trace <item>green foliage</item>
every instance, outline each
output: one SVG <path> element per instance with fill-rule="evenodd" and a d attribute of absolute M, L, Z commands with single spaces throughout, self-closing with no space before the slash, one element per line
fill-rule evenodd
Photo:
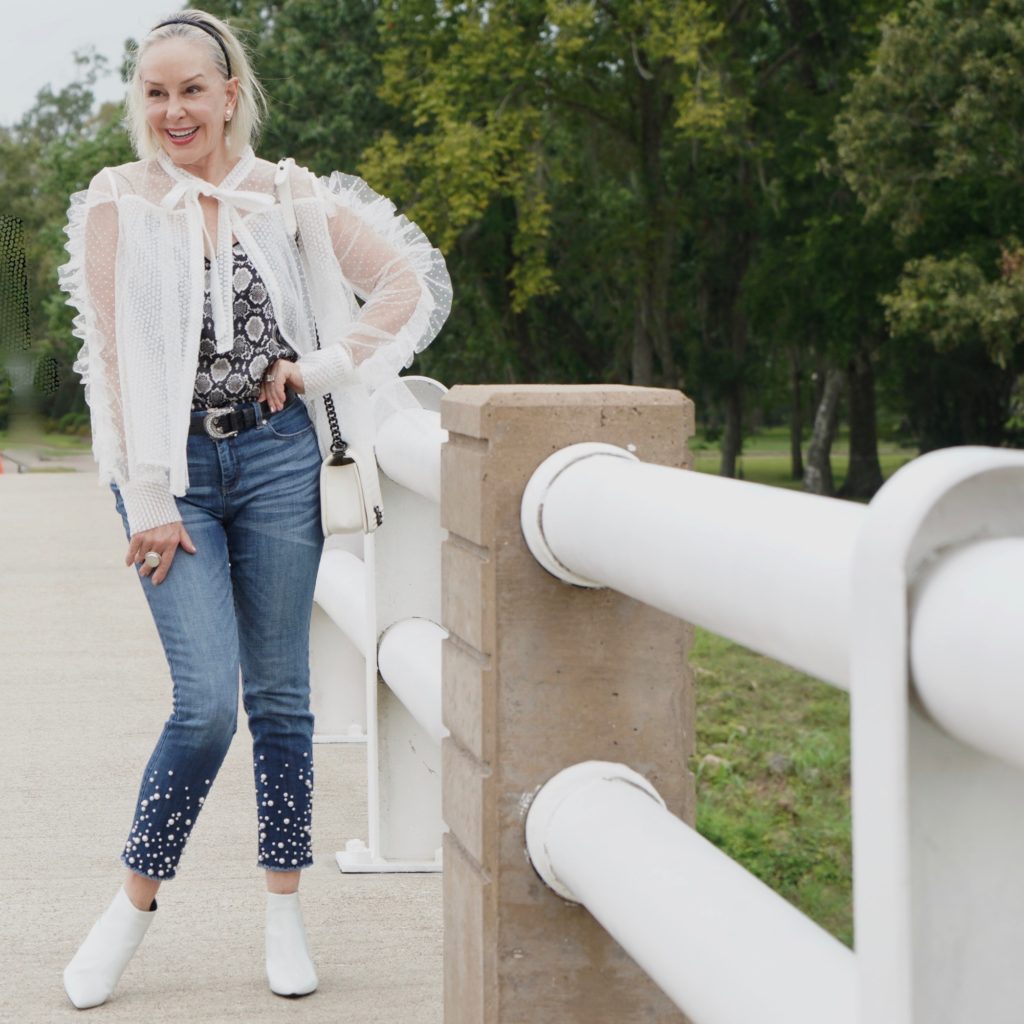
<path fill-rule="evenodd" d="M 11 411 L 12 397 L 11 381 L 9 374 L 4 367 L 0 366 L 0 430 L 6 430 L 9 425 L 9 420 Z"/>
<path fill-rule="evenodd" d="M 388 3 L 381 6 L 381 36 L 384 41 L 382 95 L 405 123 L 383 134 L 364 156 L 361 171 L 399 199 L 447 253 L 475 240 L 505 252 L 507 293 L 496 292 L 512 321 L 565 287 L 556 265 L 559 247 L 573 244 L 557 223 L 565 186 L 575 187 L 570 203 L 574 231 L 589 233 L 601 213 L 580 200 L 601 204 L 605 193 L 627 191 L 632 228 L 618 239 L 629 246 L 610 261 L 615 271 L 643 251 L 683 210 L 666 205 L 661 136 L 673 147 L 684 137 L 718 139 L 743 104 L 729 95 L 707 58 L 707 49 L 722 33 L 707 4 L 697 2 L 523 3 L 508 1 L 457 4 Z M 592 158 L 593 190 L 577 178 L 581 144 Z M 658 106 L 657 114 L 645 123 L 638 111 L 646 103 Z M 496 205 L 510 214 L 496 220 L 487 215 Z M 484 224 L 501 232 L 481 234 Z M 643 123 L 656 135 L 644 138 Z M 615 272 L 604 267 L 606 281 Z"/>
<path fill-rule="evenodd" d="M 87 432 L 90 422 L 88 412 L 79 411 L 66 413 L 60 417 L 56 424 L 56 432 L 67 434 L 73 434 L 80 435 L 83 427 Z"/>
<path fill-rule="evenodd" d="M 79 346 L 70 333 L 71 313 L 56 285 L 56 268 L 66 261 L 63 230 L 70 193 L 84 188 L 98 168 L 131 159 L 131 150 L 120 124 L 120 109 L 112 104 L 95 111 L 92 86 L 106 70 L 104 59 L 88 54 L 76 56 L 81 78 L 56 93 L 47 86 L 38 95 L 34 105 L 17 125 L 0 129 L 0 210 L 21 218 L 25 233 L 28 276 L 31 358 L 36 362 L 35 393 L 51 416 L 86 407 L 78 378 L 69 369 Z"/>
<path fill-rule="evenodd" d="M 1024 11 L 1022 0 L 914 0 L 885 21 L 880 45 L 869 69 L 857 77 L 835 131 L 845 174 L 871 216 L 885 217 L 899 237 L 907 240 L 920 233 L 940 238 L 956 224 L 935 224 L 940 216 L 959 213 L 975 223 L 1019 218 L 1022 200 L 1019 194 L 1020 170 L 1024 156 L 1024 98 L 1020 86 L 1024 76 L 1024 36 L 1019 29 Z"/>
<path fill-rule="evenodd" d="M 835 137 L 844 175 L 872 219 L 886 225 L 903 251 L 904 264 L 897 284 L 882 300 L 893 337 L 919 355 L 922 344 L 958 360 L 975 360 L 977 352 L 985 352 L 999 370 L 979 381 L 985 392 L 965 400 L 985 409 L 986 422 L 965 423 L 959 441 L 993 440 L 991 405 L 1002 405 L 994 419 L 1006 421 L 1009 390 L 1024 364 L 1024 332 L 1020 237 L 1024 227 L 1024 195 L 1020 187 L 1024 145 L 1024 39 L 1020 29 L 1024 0 L 915 0 L 885 22 L 880 44 L 869 68 L 857 77 L 836 124 Z M 957 386 L 963 391 L 970 380 L 961 378 Z"/>
<path fill-rule="evenodd" d="M 504 246 L 512 255 L 508 272 L 512 313 L 521 313 L 529 299 L 549 293 L 554 287 L 546 259 L 546 244 L 550 228 L 550 206 L 541 183 L 542 157 L 539 148 L 542 113 L 531 85 L 533 31 L 530 5 L 474 3 L 436 8 L 398 3 L 381 6 L 384 42 L 382 98 L 392 107 L 403 112 L 406 130 L 387 132 L 365 154 L 360 171 L 406 205 L 410 214 L 446 252 L 451 252 L 464 229 L 481 221 L 494 202 L 510 201 L 515 211 L 515 226 Z"/>
<path fill-rule="evenodd" d="M 1024 333 L 1024 277 L 1021 273 L 1022 250 L 1017 246 L 1012 250 L 1003 250 L 999 276 L 990 280 L 971 253 L 960 253 L 947 259 L 928 256 L 906 262 L 898 291 L 883 299 L 892 332 L 897 339 L 925 335 L 939 351 L 948 351 L 973 338 L 978 339 L 1001 369 L 1013 362 Z"/>
<path fill-rule="evenodd" d="M 366 146 L 387 124 L 386 110 L 378 97 L 381 75 L 376 58 L 380 48 L 376 16 L 377 4 L 371 0 L 342 0 L 326 4 L 318 0 L 209 0 L 202 5 L 209 12 L 228 19 L 242 34 L 269 99 L 268 115 L 259 149 L 269 160 L 289 155 L 322 175 L 337 169 L 352 171 Z"/>

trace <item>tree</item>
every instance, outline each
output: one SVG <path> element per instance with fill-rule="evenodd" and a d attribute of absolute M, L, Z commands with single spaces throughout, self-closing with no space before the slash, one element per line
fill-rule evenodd
<path fill-rule="evenodd" d="M 259 149 L 271 160 L 287 154 L 319 173 L 354 169 L 363 151 L 387 124 L 387 111 L 378 96 L 381 78 L 378 58 L 380 48 L 376 0 L 340 0 L 328 4 L 315 0 L 210 0 L 202 6 L 217 16 L 228 18 L 247 44 L 270 103 Z"/>
<path fill-rule="evenodd" d="M 845 389 L 828 388 L 828 415 L 815 417 L 814 458 L 827 464 L 841 390 L 848 396 L 852 462 L 842 491 L 849 496 L 870 497 L 883 480 L 878 462 L 875 405 L 875 365 L 882 356 L 887 334 L 883 310 L 875 295 L 896 280 L 891 240 L 883 229 L 861 225 L 863 210 L 841 177 L 832 170 L 834 146 L 829 137 L 852 73 L 867 59 L 881 13 L 895 5 L 891 0 L 788 0 L 745 6 L 745 16 L 734 23 L 736 60 L 757 54 L 750 85 L 755 116 L 750 131 L 760 140 L 762 195 L 759 203 L 757 237 L 743 291 L 753 335 L 761 340 L 755 349 L 762 388 L 766 368 L 789 378 L 792 476 L 802 478 L 801 439 L 805 417 L 805 382 L 815 366 L 820 390 L 832 367 L 843 371 Z M 822 477 L 826 493 L 832 493 L 830 473 Z"/>
<path fill-rule="evenodd" d="M 1024 194 L 1020 189 L 1024 138 L 1024 39 L 1019 32 L 1024 0 L 915 0 L 886 20 L 878 49 L 868 70 L 856 79 L 834 131 L 845 177 L 864 204 L 869 217 L 889 226 L 903 256 L 899 282 L 883 298 L 889 330 L 905 351 L 901 377 L 913 401 L 913 413 L 924 449 L 950 443 L 999 442 L 1004 438 L 1014 381 L 1024 367 L 1024 252 L 1021 247 Z"/>
<path fill-rule="evenodd" d="M 70 368 L 77 350 L 77 341 L 70 332 L 71 313 L 57 287 L 56 268 L 66 261 L 64 228 L 70 194 L 85 187 L 97 169 L 107 163 L 119 163 L 130 158 L 131 150 L 120 124 L 120 107 L 110 104 L 96 112 L 93 87 L 97 79 L 108 71 L 104 57 L 88 52 L 75 55 L 79 71 L 76 81 L 56 92 L 47 87 L 40 91 L 33 106 L 15 126 L 0 129 L 0 209 L 21 221 L 25 239 L 31 335 L 31 354 L 35 367 L 35 385 L 44 412 L 52 417 L 84 408 L 84 394 Z"/>
<path fill-rule="evenodd" d="M 555 299 L 561 290 L 560 247 L 572 248 L 575 238 L 554 233 L 562 225 L 578 239 L 614 241 L 615 248 L 602 254 L 600 281 L 590 297 L 600 305 L 626 298 L 629 348 L 614 364 L 636 384 L 680 384 L 677 347 L 672 334 L 672 293 L 681 227 L 689 210 L 680 190 L 688 147 L 705 138 L 714 139 L 738 111 L 737 101 L 727 95 L 708 53 L 722 29 L 699 0 L 607 0 L 603 2 L 471 2 L 455 5 L 405 1 L 381 6 L 385 98 L 404 120 L 403 128 L 386 132 L 363 158 L 366 175 L 407 203 L 411 213 L 447 252 L 471 250 L 479 237 L 504 259 L 492 265 L 484 291 L 497 302 L 496 319 L 511 334 L 526 362 L 552 320 L 582 328 L 581 317 Z M 570 196 L 579 181 L 588 204 L 556 202 Z M 597 159 L 581 168 L 582 152 Z M 595 321 L 623 321 L 597 314 Z"/>

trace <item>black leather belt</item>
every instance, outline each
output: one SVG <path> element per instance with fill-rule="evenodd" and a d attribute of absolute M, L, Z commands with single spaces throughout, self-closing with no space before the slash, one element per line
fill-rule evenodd
<path fill-rule="evenodd" d="M 241 431 L 255 426 L 258 421 L 256 409 L 257 403 L 263 419 L 268 419 L 273 415 L 267 402 L 249 402 L 235 406 L 225 406 L 193 411 L 189 426 L 189 435 L 206 434 L 216 440 L 234 436 Z M 297 399 L 297 393 L 287 388 L 285 403 L 279 412 L 291 405 Z"/>

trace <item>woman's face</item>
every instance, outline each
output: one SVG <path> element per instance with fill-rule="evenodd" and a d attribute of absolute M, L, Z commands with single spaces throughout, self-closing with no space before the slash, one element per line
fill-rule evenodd
<path fill-rule="evenodd" d="M 225 80 L 215 66 L 205 45 L 197 41 L 176 37 L 153 44 L 140 61 L 140 68 L 147 123 L 162 147 L 175 163 L 204 177 L 228 161 L 225 137 L 226 118 L 233 113 L 237 96 L 237 79 Z"/>

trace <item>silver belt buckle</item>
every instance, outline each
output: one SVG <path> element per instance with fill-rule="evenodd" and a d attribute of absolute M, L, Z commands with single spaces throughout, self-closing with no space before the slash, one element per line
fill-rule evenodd
<path fill-rule="evenodd" d="M 211 438 L 216 439 L 222 439 L 234 436 L 238 434 L 238 430 L 228 431 L 223 430 L 213 421 L 218 417 L 232 411 L 230 407 L 220 407 L 209 410 L 206 414 L 203 421 L 204 429 Z"/>

